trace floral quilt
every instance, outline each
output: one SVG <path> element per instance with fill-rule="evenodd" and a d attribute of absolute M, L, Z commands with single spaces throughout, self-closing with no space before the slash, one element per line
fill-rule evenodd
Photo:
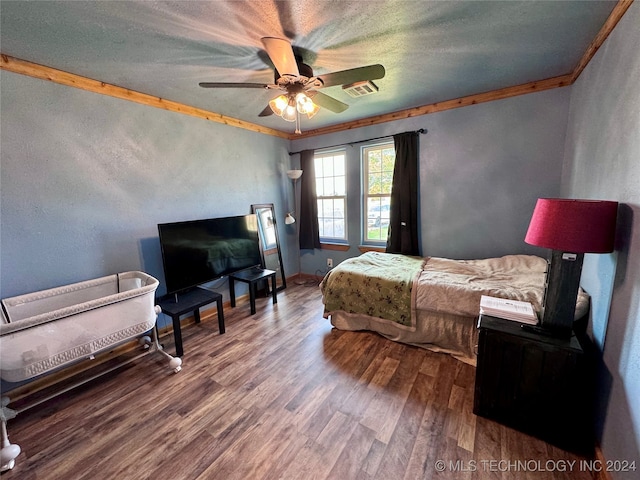
<path fill-rule="evenodd" d="M 320 285 L 325 305 L 325 317 L 333 311 L 343 311 L 349 313 L 360 313 L 393 321 L 406 326 L 412 326 L 411 303 L 413 286 L 425 263 L 425 258 L 394 254 L 368 252 L 358 257 L 347 259 L 326 275 Z"/>

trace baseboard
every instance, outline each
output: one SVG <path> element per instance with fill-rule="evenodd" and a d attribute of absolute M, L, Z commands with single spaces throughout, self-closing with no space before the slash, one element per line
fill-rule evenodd
<path fill-rule="evenodd" d="M 301 273 L 291 277 L 287 279 L 287 282 L 291 282 L 291 284 L 295 285 L 314 286 L 318 286 L 321 282 L 324 276 L 313 275 L 311 274 Z"/>

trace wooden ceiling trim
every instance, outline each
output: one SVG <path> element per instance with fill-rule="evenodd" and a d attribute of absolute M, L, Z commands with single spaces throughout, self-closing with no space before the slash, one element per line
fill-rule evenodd
<path fill-rule="evenodd" d="M 409 118 L 525 94 L 570 85 L 572 74 L 473 95 L 399 111 L 317 129 L 305 131 L 300 135 L 273 129 L 158 97 L 153 96 L 78 75 L 2 54 L 0 58 L 0 69 L 96 93 L 130 101 L 223 124 L 285 139 L 292 140 L 332 133 Z"/>
<path fill-rule="evenodd" d="M 292 140 L 338 132 L 387 122 L 471 105 L 549 89 L 572 85 L 616 26 L 631 5 L 634 0 L 619 0 L 599 32 L 589 46 L 578 64 L 572 73 L 558 77 L 493 91 L 409 109 L 396 112 L 312 130 L 306 131 L 299 135 L 291 134 L 290 139 Z"/>
<path fill-rule="evenodd" d="M 603 43 L 616 26 L 622 17 L 631 5 L 634 0 L 619 0 L 599 32 L 589 46 L 578 64 L 574 70 L 572 76 L 572 83 L 575 81 L 586 67 L 593 57 Z"/>
<path fill-rule="evenodd" d="M 6 55 L 0 54 L 0 69 L 64 85 L 145 105 L 191 116 L 230 126 L 244 129 L 263 134 L 289 139 L 290 133 L 269 128 L 216 113 L 158 97 L 153 96 L 96 80 L 30 62 Z"/>
<path fill-rule="evenodd" d="M 573 84 L 626 12 L 634 0 L 619 0 L 601 29 L 589 46 L 573 72 L 566 75 L 487 92 L 371 117 L 317 129 L 304 131 L 301 135 L 273 129 L 220 114 L 131 90 L 30 62 L 6 55 L 0 54 L 0 69 L 41 79 L 68 86 L 118 98 L 235 127 L 290 140 L 299 139 L 349 130 L 438 112 L 565 86 Z"/>
<path fill-rule="evenodd" d="M 399 111 L 318 129 L 305 131 L 301 134 L 291 136 L 291 140 L 332 133 L 374 125 L 453 109 L 512 97 L 566 86 L 571 84 L 572 74 L 561 76 L 482 93 Z"/>

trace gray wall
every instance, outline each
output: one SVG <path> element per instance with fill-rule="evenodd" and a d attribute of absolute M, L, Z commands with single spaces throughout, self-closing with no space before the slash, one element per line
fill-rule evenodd
<path fill-rule="evenodd" d="M 421 241 L 423 255 L 463 259 L 482 258 L 518 253 L 546 255 L 546 251 L 524 244 L 524 238 L 537 197 L 558 196 L 560 192 L 564 144 L 569 104 L 570 88 L 547 91 L 334 134 L 292 141 L 292 151 L 329 146 L 425 128 L 429 133 L 420 136 L 420 163 L 419 170 Z M 360 145 L 347 146 L 349 196 L 348 229 L 351 248 L 349 252 L 321 251 L 303 251 L 302 270 L 310 274 L 326 270 L 326 258 L 331 257 L 335 262 L 359 253 L 357 246 L 361 240 L 360 213 Z"/>
<path fill-rule="evenodd" d="M 127 270 L 143 270 L 161 280 L 160 294 L 164 291 L 161 255 L 156 227 L 158 223 L 250 213 L 251 203 L 274 203 L 279 217 L 284 218 L 286 200 L 294 194 L 286 173 L 290 160 L 287 151 L 288 141 L 2 71 L 1 76 L 1 221 L 0 294 L 2 298 Z M 282 241 L 295 246 L 294 230 L 285 228 L 283 219 L 279 224 Z M 285 255 L 289 275 L 297 266 L 297 258 Z M 228 297 L 226 284 L 215 287 Z"/>
<path fill-rule="evenodd" d="M 608 255 L 585 255 L 582 284 L 592 296 L 592 316 L 593 334 L 602 354 L 598 391 L 599 437 L 606 460 L 634 460 L 640 468 L 640 52 L 640 4 L 635 2 L 577 81 L 572 87 L 563 179 L 563 192 L 567 197 L 614 200 L 620 202 L 615 253 Z M 637 479 L 637 472 L 611 473 L 614 479 Z"/>

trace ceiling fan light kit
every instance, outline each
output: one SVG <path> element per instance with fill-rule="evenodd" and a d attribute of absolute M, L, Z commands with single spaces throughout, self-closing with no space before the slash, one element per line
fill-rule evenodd
<path fill-rule="evenodd" d="M 322 75 L 314 77 L 312 68 L 303 62 L 302 56 L 296 55 L 289 40 L 272 37 L 263 37 L 262 43 L 275 68 L 274 75 L 274 84 L 216 82 L 202 82 L 198 84 L 204 88 L 256 88 L 275 89 L 286 92 L 269 101 L 268 106 L 258 115 L 262 117 L 274 113 L 289 122 L 296 122 L 295 133 L 300 133 L 300 115 L 306 115 L 310 120 L 322 107 L 337 114 L 347 109 L 348 105 L 317 90 L 336 85 L 343 85 L 343 90 L 353 97 L 357 97 L 377 92 L 378 88 L 371 80 L 383 78 L 386 72 L 382 65 L 371 65 Z"/>
<path fill-rule="evenodd" d="M 287 98 L 285 95 L 281 95 L 269 101 L 269 105 L 272 111 L 277 115 L 282 116 L 285 110 L 289 103 Z"/>
<path fill-rule="evenodd" d="M 300 114 L 306 114 L 309 119 L 313 117 L 320 109 L 307 95 L 301 92 L 296 95 L 296 101 L 297 109 Z"/>
<path fill-rule="evenodd" d="M 298 114 L 306 115 L 310 120 L 320 109 L 307 95 L 302 92 L 296 94 L 280 95 L 269 102 L 269 106 L 273 112 L 275 114 L 281 117 L 286 121 L 292 122 L 296 120 Z"/>

